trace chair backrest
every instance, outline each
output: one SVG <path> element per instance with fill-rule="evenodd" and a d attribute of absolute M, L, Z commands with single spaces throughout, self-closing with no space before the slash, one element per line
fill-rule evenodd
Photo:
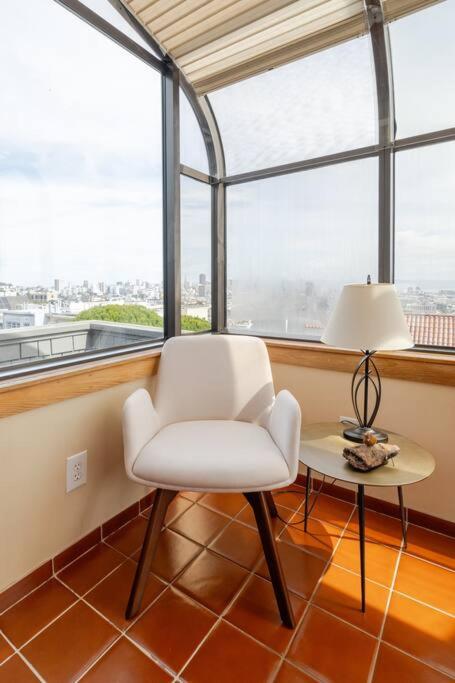
<path fill-rule="evenodd" d="M 161 356 L 154 404 L 162 425 L 182 421 L 211 419 L 236 420 L 265 424 L 274 400 L 274 389 L 268 352 L 263 341 L 254 337 L 206 334 L 202 335 L 174 337 L 165 343 Z"/>

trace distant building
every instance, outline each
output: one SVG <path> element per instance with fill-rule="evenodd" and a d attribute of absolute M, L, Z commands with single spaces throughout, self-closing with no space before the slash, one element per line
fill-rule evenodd
<path fill-rule="evenodd" d="M 22 310 L 27 304 L 27 299 L 25 296 L 17 295 L 12 296 L 6 296 L 0 297 L 0 308 L 11 310 Z"/>
<path fill-rule="evenodd" d="M 453 347 L 455 346 L 455 315 L 421 314 L 407 313 L 406 318 L 414 343 L 418 345 Z"/>
<path fill-rule="evenodd" d="M 203 273 L 199 275 L 199 279 L 198 290 L 197 290 L 199 299 L 200 298 L 205 299 L 209 298 L 210 294 L 210 286 L 207 280 L 206 274 Z"/>
<path fill-rule="evenodd" d="M 57 299 L 58 298 L 56 290 L 42 289 L 37 289 L 35 290 L 28 290 L 27 294 L 28 300 L 34 304 L 41 305 L 46 304 Z"/>
<path fill-rule="evenodd" d="M 197 305 L 182 305 L 181 310 L 183 315 L 187 315 L 196 317 L 201 318 L 205 320 L 210 320 L 210 316 L 211 312 L 209 306 Z"/>
<path fill-rule="evenodd" d="M 38 310 L 27 310 L 5 311 L 3 314 L 3 329 L 15 329 L 19 328 L 40 326 L 44 325 L 45 311 L 36 309 Z"/>

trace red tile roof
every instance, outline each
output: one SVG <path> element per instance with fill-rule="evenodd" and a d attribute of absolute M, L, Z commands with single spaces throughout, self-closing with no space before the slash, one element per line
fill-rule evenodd
<path fill-rule="evenodd" d="M 409 326 L 415 344 L 436 346 L 455 347 L 455 315 L 429 314 L 406 314 L 406 319 Z"/>

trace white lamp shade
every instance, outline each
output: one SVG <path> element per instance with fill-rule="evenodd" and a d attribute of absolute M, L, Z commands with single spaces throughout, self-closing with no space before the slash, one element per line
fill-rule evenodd
<path fill-rule="evenodd" d="M 345 286 L 333 311 L 322 337 L 322 342 L 338 347 L 373 351 L 406 349 L 413 346 L 413 342 L 394 284 L 351 284 Z"/>

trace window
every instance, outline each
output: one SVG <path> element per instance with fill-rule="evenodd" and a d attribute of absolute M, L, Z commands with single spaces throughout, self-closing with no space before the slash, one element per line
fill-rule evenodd
<path fill-rule="evenodd" d="M 347 282 L 366 281 L 367 275 L 377 278 L 378 230 L 378 201 L 377 197 L 378 171 L 376 157 L 232 186 L 227 190 L 227 276 L 228 280 L 227 307 L 228 327 L 230 331 L 319 340 L 341 287 Z"/>
<path fill-rule="evenodd" d="M 401 138 L 455 126 L 455 90 L 453 83 L 455 64 L 455 43 L 453 39 L 453 26 L 455 22 L 455 3 L 451 0 L 436 4 L 424 10 L 417 12 L 390 24 L 397 127 L 397 136 Z"/>
<path fill-rule="evenodd" d="M 48 0 L 36 0 L 25 5 L 11 3 L 4 7 L 0 29 L 0 82 L 2 105 L 0 113 L 0 321 L 5 330 L 0 333 L 0 366 L 106 348 L 145 343 L 162 337 L 162 226 L 161 75 L 56 3 Z M 20 328 L 30 325 L 16 337 L 5 331 L 13 326 Z"/>
<path fill-rule="evenodd" d="M 375 144 L 377 139 L 376 93 L 369 35 L 314 54 L 295 62 L 235 84 L 211 94 L 210 99 L 220 128 L 225 150 L 227 169 L 229 175 L 297 161 Z"/>
<path fill-rule="evenodd" d="M 196 332 L 210 329 L 211 313 L 211 187 L 206 184 L 181 175 L 181 269 L 182 291 L 182 330 Z"/>
<path fill-rule="evenodd" d="M 396 153 L 396 229 L 395 280 L 415 343 L 425 345 L 455 347 L 455 142 L 448 142 Z"/>

